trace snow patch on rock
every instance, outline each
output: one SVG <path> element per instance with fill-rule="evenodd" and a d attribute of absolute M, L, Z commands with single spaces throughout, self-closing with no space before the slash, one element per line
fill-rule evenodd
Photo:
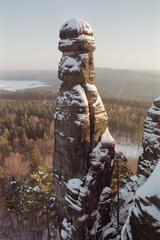
<path fill-rule="evenodd" d="M 85 20 L 78 18 L 74 18 L 76 19 L 71 19 L 65 22 L 61 27 L 60 31 L 70 31 L 74 30 L 78 31 L 79 34 L 85 33 L 89 35 L 93 35 L 93 31 L 89 23 Z"/>

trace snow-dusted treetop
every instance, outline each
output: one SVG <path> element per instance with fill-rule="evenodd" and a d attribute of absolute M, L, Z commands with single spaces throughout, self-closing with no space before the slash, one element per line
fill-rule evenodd
<path fill-rule="evenodd" d="M 63 39 L 69 38 L 75 36 L 73 37 L 78 37 L 78 36 L 83 34 L 86 35 L 93 36 L 93 31 L 89 23 L 85 20 L 78 18 L 73 19 L 69 20 L 63 24 L 60 30 L 60 38 Z"/>

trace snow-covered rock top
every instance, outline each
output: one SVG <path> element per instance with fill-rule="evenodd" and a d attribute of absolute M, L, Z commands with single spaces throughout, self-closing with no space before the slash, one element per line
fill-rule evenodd
<path fill-rule="evenodd" d="M 63 39 L 73 37 L 71 36 L 76 35 L 78 36 L 84 34 L 84 35 L 88 35 L 92 36 L 93 35 L 93 31 L 89 23 L 85 20 L 78 18 L 74 18 L 76 19 L 71 19 L 64 23 L 61 28 L 60 31 L 60 38 L 62 38 Z"/>
<path fill-rule="evenodd" d="M 158 97 L 154 100 L 154 102 L 155 106 L 160 108 L 160 96 Z"/>
<path fill-rule="evenodd" d="M 82 19 L 77 19 L 79 18 L 75 19 L 72 19 L 68 21 L 61 27 L 59 37 L 60 37 L 59 46 L 59 50 L 63 52 L 67 52 L 72 54 L 73 52 L 77 51 L 82 53 L 83 52 L 93 52 L 95 49 L 95 40 L 93 36 L 93 32 L 91 27 L 89 23 L 86 21 Z"/>
<path fill-rule="evenodd" d="M 95 40 L 93 36 L 93 32 L 91 27 L 87 21 L 80 19 L 72 19 L 68 21 L 61 27 L 59 37 L 60 37 L 59 46 L 59 50 L 66 53 L 66 52 L 72 55 L 75 52 L 83 53 L 87 52 L 92 52 L 94 51 L 96 47 L 95 44 Z"/>

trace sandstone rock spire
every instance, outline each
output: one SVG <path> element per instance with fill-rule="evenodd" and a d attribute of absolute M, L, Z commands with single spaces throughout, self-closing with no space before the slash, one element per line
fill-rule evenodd
<path fill-rule="evenodd" d="M 55 116 L 55 139 L 54 162 L 54 179 L 56 198 L 56 210 L 58 217 L 60 237 L 63 240 L 107 239 L 115 234 L 115 229 L 111 227 L 110 218 L 110 211 L 111 191 L 110 186 L 114 161 L 114 141 L 109 132 L 108 127 L 108 117 L 101 99 L 93 82 L 95 76 L 95 72 L 93 58 L 93 52 L 95 49 L 95 42 L 91 26 L 85 21 L 81 19 L 73 19 L 68 21 L 61 27 L 60 32 L 59 50 L 63 52 L 59 65 L 58 76 L 62 83 L 57 98 Z"/>

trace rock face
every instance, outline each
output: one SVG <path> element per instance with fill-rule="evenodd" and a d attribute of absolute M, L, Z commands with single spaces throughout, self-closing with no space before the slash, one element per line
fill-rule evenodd
<path fill-rule="evenodd" d="M 129 213 L 129 209 L 133 206 L 133 200 L 136 192 L 139 188 L 139 187 L 143 185 L 151 174 L 160 158 L 160 97 L 156 98 L 154 102 L 148 111 L 148 115 L 145 120 L 144 123 L 144 132 L 142 145 L 143 147 L 143 152 L 139 159 L 137 166 L 137 175 L 127 178 L 123 187 L 120 188 L 119 197 L 120 195 L 120 222 L 119 220 L 120 225 L 120 229 L 122 228 L 125 223 Z M 117 199 L 116 197 L 112 205 L 117 204 Z M 114 217 L 113 215 L 113 220 L 115 223 Z"/>
<path fill-rule="evenodd" d="M 152 239 L 155 240 L 159 240 L 160 238 L 160 161 L 159 161 L 155 169 L 151 175 L 148 179 L 137 191 L 134 199 L 134 203 L 133 206 L 130 210 L 129 216 L 123 228 L 122 233 L 122 240 L 148 240 Z"/>
<path fill-rule="evenodd" d="M 160 97 L 159 97 L 157 98 L 156 98 L 153 104 L 148 111 L 148 115 L 144 122 L 144 126 L 143 145 L 143 153 L 141 157 L 139 158 L 137 174 L 139 175 L 143 175 L 144 177 L 148 178 L 154 169 L 157 164 L 157 163 L 160 158 Z"/>
<path fill-rule="evenodd" d="M 107 239 L 115 234 L 115 229 L 111 227 L 110 218 L 110 212 L 111 192 L 110 185 L 114 162 L 114 141 L 109 132 L 108 127 L 108 118 L 103 104 L 96 88 L 93 82 L 95 76 L 95 72 L 93 58 L 93 52 L 95 49 L 95 42 L 91 26 L 86 21 L 79 19 L 73 19 L 68 21 L 61 27 L 60 36 L 59 49 L 63 54 L 59 64 L 58 76 L 62 83 L 57 98 L 55 116 L 55 140 L 54 163 L 54 180 L 56 196 L 56 210 L 58 218 L 60 234 L 60 238 L 64 240 Z"/>
<path fill-rule="evenodd" d="M 145 240 L 153 239 L 156 240 L 160 239 L 160 160 L 160 101 L 160 97 L 155 99 L 154 103 L 148 111 L 148 115 L 144 123 L 143 149 L 143 154 L 139 159 L 137 176 L 134 177 L 136 181 L 132 185 L 133 194 L 130 198 L 134 196 L 134 192 L 136 191 L 136 193 L 134 199 L 130 204 L 131 206 L 128 218 L 122 232 L 122 240 L 131 240 L 129 239 L 138 240 L 142 239 Z M 126 189 L 120 191 L 124 191 L 123 198 L 127 192 L 127 188 L 132 187 L 130 182 L 126 184 Z M 137 191 L 136 190 L 139 185 L 142 185 Z"/>

